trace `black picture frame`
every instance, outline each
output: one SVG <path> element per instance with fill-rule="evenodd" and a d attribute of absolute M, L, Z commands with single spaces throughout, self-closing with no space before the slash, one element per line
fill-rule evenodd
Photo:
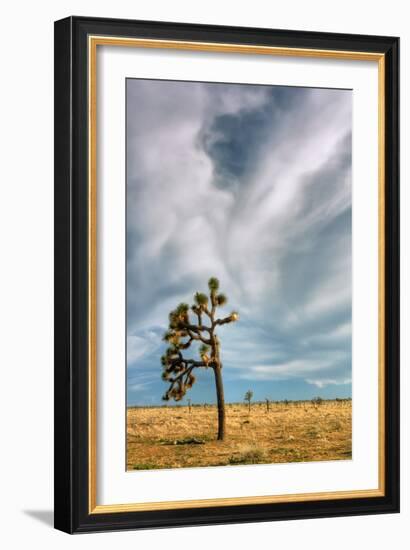
<path fill-rule="evenodd" d="M 68 533 L 282 520 L 399 512 L 399 99 L 399 39 L 394 37 L 370 36 L 173 23 L 76 17 L 69 17 L 55 23 L 55 415 L 55 489 L 55 527 Z M 385 289 L 385 408 L 385 492 L 381 497 L 336 499 L 162 510 L 89 513 L 89 332 L 88 328 L 89 300 L 88 225 L 89 221 L 88 168 L 88 59 L 87 40 L 90 35 L 117 36 L 123 37 L 325 50 L 341 50 L 347 52 L 373 52 L 383 54 L 385 61 Z"/>

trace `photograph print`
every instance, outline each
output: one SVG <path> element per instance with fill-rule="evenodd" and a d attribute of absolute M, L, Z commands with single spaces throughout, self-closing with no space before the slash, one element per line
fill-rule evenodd
<path fill-rule="evenodd" d="M 126 295 L 127 317 L 127 471 L 345 460 L 352 459 L 352 358 L 351 337 L 352 305 L 352 204 L 351 181 L 352 157 L 352 90 L 246 84 L 134 79 L 126 79 L 126 192 L 127 274 Z"/>

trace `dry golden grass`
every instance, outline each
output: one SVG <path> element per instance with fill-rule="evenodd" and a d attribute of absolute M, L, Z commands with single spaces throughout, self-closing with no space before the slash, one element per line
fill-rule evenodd
<path fill-rule="evenodd" d="M 351 459 L 351 401 L 325 401 L 318 406 L 309 402 L 271 403 L 269 413 L 265 404 L 252 404 L 250 414 L 247 405 L 237 404 L 226 405 L 226 439 L 222 442 L 216 441 L 217 411 L 215 406 L 193 406 L 190 413 L 186 406 L 175 407 L 129 408 L 127 412 L 127 470 L 247 464 L 280 463 L 339 460 Z"/>

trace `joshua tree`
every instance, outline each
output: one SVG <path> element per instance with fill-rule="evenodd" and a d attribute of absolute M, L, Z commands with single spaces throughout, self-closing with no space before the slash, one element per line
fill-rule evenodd
<path fill-rule="evenodd" d="M 220 357 L 220 342 L 216 332 L 218 326 L 237 321 L 239 317 L 238 312 L 232 312 L 229 316 L 222 318 L 217 318 L 217 308 L 224 306 L 227 302 L 226 296 L 219 292 L 219 280 L 213 277 L 208 281 L 209 295 L 197 292 L 194 297 L 195 304 L 190 307 L 185 303 L 179 304 L 169 315 L 169 329 L 164 336 L 164 340 L 170 345 L 161 359 L 163 368 L 162 378 L 171 384 L 163 397 L 164 400 L 174 399 L 179 402 L 195 381 L 194 370 L 198 368 L 210 368 L 214 371 L 218 412 L 218 440 L 223 440 L 225 436 L 225 411 L 222 372 L 222 365 Z M 183 352 L 196 342 L 200 344 L 199 351 L 199 359 L 189 358 L 184 357 Z"/>
<path fill-rule="evenodd" d="M 248 390 L 245 395 L 244 398 L 244 400 L 248 402 L 248 403 L 249 413 L 251 409 L 251 401 L 253 396 L 253 392 L 250 390 Z"/>

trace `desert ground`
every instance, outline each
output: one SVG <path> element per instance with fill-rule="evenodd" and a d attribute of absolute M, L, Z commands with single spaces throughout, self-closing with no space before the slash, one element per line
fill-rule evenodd
<path fill-rule="evenodd" d="M 211 466 L 322 461 L 352 459 L 351 434 L 351 400 L 325 400 L 320 403 L 309 402 L 270 403 L 268 408 L 266 403 L 253 403 L 249 411 L 247 404 L 226 404 L 226 435 L 224 441 L 216 441 L 217 419 L 217 406 L 209 405 L 147 407 L 131 407 L 127 409 L 127 470 L 136 470 Z"/>

